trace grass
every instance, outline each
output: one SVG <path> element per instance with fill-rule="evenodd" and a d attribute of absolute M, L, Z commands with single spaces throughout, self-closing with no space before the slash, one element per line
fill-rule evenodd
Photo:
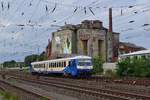
<path fill-rule="evenodd" d="M 16 96 L 9 92 L 6 92 L 0 91 L 0 96 L 1 96 L 3 100 L 20 100 L 19 97 Z"/>
<path fill-rule="evenodd" d="M 43 97 L 41 100 L 50 100 L 48 99 Z"/>

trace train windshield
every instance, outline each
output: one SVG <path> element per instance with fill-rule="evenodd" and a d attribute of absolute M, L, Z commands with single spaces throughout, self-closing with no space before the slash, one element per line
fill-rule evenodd
<path fill-rule="evenodd" d="M 92 66 L 92 62 L 91 59 L 78 59 L 78 66 Z"/>

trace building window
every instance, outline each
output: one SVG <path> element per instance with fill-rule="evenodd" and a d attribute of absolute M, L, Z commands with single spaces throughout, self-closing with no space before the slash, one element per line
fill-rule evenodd
<path fill-rule="evenodd" d="M 102 40 L 98 40 L 98 55 L 101 56 L 103 55 L 101 55 L 102 49 Z"/>
<path fill-rule="evenodd" d="M 83 54 L 86 55 L 88 54 L 88 43 L 87 45 L 88 41 L 89 40 L 82 40 L 83 48 Z"/>

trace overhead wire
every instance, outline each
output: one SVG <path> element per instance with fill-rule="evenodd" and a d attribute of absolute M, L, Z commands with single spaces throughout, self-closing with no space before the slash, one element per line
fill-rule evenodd
<path fill-rule="evenodd" d="M 71 14 L 71 15 L 64 18 L 62 20 L 57 21 L 56 23 L 54 23 L 54 24 L 58 24 L 64 22 L 65 20 L 72 18 L 75 15 L 75 13 Z M 91 6 L 93 3 L 90 3 L 90 4 L 86 5 L 86 7 L 88 7 Z M 84 8 L 81 9 L 77 11 L 81 11 L 84 10 Z M 96 3 L 96 1 L 98 1 L 98 0 L 95 0 L 94 5 Z M 53 24 L 53 23 L 52 23 Z"/>
<path fill-rule="evenodd" d="M 118 16 L 114 16 L 113 19 L 117 21 L 114 22 L 118 22 L 113 24 L 116 26 L 120 26 L 125 24 L 134 23 L 135 23 L 135 20 L 131 19 L 131 18 L 140 14 L 145 13 L 149 11 L 150 11 L 150 6 L 145 8 L 140 9 L 140 11 L 138 11 L 138 14 L 136 14 L 133 12 L 129 12 L 125 15 L 124 16 L 123 18 L 122 18 Z M 122 19 L 127 19 L 125 20 L 129 19 L 128 21 L 130 22 L 124 22 L 124 23 L 121 21 L 125 21 Z M 116 17 L 120 18 L 121 19 L 116 19 Z M 146 10 L 145 11 L 145 9 L 146 9 Z"/>
<path fill-rule="evenodd" d="M 83 10 L 83 9 L 82 8 L 82 10 Z M 84 9 L 84 11 L 85 11 L 85 10 Z M 92 12 L 91 11 L 91 13 L 92 13 Z"/>

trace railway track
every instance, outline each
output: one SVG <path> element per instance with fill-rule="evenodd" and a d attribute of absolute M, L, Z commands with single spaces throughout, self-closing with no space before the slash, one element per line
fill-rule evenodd
<path fill-rule="evenodd" d="M 101 89 L 86 87 L 81 86 L 67 83 L 68 82 L 61 82 L 57 80 L 53 80 L 49 81 L 51 80 L 40 79 L 35 77 L 27 76 L 29 77 L 25 76 L 27 77 L 21 76 L 22 77 L 15 75 L 11 78 L 20 79 L 26 81 L 27 81 L 31 82 L 45 85 L 50 86 L 58 87 L 59 88 L 63 88 L 69 90 L 71 90 L 77 92 L 83 93 L 90 96 L 94 96 L 98 98 L 104 98 L 112 100 L 150 100 L 150 96 L 137 94 L 125 92 L 116 91 L 109 89 Z"/>
<path fill-rule="evenodd" d="M 142 78 L 129 78 L 131 77 L 127 78 L 112 78 L 100 76 L 94 76 L 90 77 L 81 77 L 73 78 L 75 81 L 75 79 L 78 80 L 84 80 L 88 81 L 103 82 L 101 81 L 110 83 L 123 84 L 131 85 L 144 86 L 150 86 L 150 78 L 144 78 L 146 79 Z M 15 71 L 5 71 L 8 72 L 17 74 L 21 74 L 20 73 L 24 75 L 29 75 L 29 72 L 22 72 L 14 70 Z M 64 77 L 59 76 L 59 80 L 60 79 L 63 79 L 67 77 Z M 66 78 L 71 79 L 73 79 L 68 77 Z M 55 78 L 50 76 L 49 76 L 51 78 Z M 58 77 L 54 77 L 57 79 Z"/>
<path fill-rule="evenodd" d="M 49 96 L 41 95 L 41 93 L 39 92 L 32 91 L 31 89 L 29 90 L 15 85 L 8 82 L 4 80 L 0 80 L 0 90 L 6 92 L 4 91 L 9 92 L 11 92 L 17 96 L 22 100 L 36 100 L 34 99 L 39 100 L 44 100 L 42 99 L 46 100 L 50 100 L 50 97 Z"/>

